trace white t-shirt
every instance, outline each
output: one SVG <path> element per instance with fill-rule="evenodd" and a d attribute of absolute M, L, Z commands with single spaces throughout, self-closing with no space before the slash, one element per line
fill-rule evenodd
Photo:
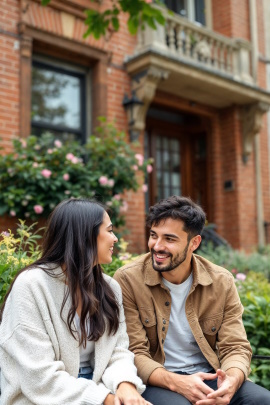
<path fill-rule="evenodd" d="M 172 303 L 168 330 L 164 344 L 165 360 L 164 367 L 171 372 L 180 371 L 190 374 L 198 372 L 208 372 L 213 369 L 202 353 L 193 335 L 186 317 L 185 308 L 186 299 L 189 293 L 193 280 L 193 274 L 191 273 L 187 280 L 178 285 L 170 283 L 170 282 L 163 278 L 164 285 L 169 288 L 171 296 Z"/>
<path fill-rule="evenodd" d="M 84 349 L 83 345 L 80 345 L 80 367 L 89 367 L 90 365 L 90 356 L 91 354 L 94 350 L 94 341 L 89 341 L 87 340 L 86 346 Z M 80 335 L 81 335 L 80 320 L 80 318 L 76 311 L 75 317 L 75 321 L 77 330 L 79 334 Z"/>

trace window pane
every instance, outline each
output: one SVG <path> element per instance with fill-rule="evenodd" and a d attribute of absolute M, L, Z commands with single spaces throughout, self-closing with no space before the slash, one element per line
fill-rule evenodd
<path fill-rule="evenodd" d="M 159 139 L 160 150 L 156 150 L 156 155 L 155 160 L 157 169 L 156 176 L 158 192 L 158 196 L 163 198 L 174 194 L 181 195 L 181 184 L 180 161 L 180 143 L 179 139 L 175 138 L 169 138 L 158 136 L 155 140 Z"/>
<path fill-rule="evenodd" d="M 48 68 L 33 66 L 32 71 L 32 121 L 34 122 L 67 127 L 79 130 L 81 126 L 80 84 L 80 78 L 64 73 L 57 72 Z"/>
<path fill-rule="evenodd" d="M 195 17 L 196 21 L 202 23 L 200 24 L 205 25 L 205 1 L 203 0 L 195 0 Z"/>
<path fill-rule="evenodd" d="M 36 136 L 39 137 L 43 134 L 45 133 L 49 133 L 53 135 L 55 139 L 59 139 L 60 140 L 64 143 L 66 143 L 74 141 L 78 141 L 80 140 L 80 136 L 71 132 L 69 132 L 63 131 L 63 132 L 50 129 L 51 130 L 49 130 L 42 128 L 36 127 L 33 125 L 32 124 L 31 133 L 31 134 Z"/>

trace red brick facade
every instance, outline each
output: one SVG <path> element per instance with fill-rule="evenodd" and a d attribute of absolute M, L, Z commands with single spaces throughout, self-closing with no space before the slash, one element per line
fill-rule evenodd
<path fill-rule="evenodd" d="M 85 29 L 83 9 L 91 4 L 88 0 L 52 0 L 51 5 L 43 8 L 38 0 L 2 0 L 0 21 L 0 115 L 1 145 L 6 153 L 11 150 L 12 136 L 28 136 L 30 129 L 31 62 L 33 54 L 39 53 L 92 67 L 92 121 L 94 125 L 98 116 L 106 115 L 109 121 L 115 120 L 119 128 L 127 131 L 127 116 L 122 104 L 124 93 L 130 94 L 131 80 L 124 66 L 124 57 L 133 55 L 138 40 L 127 33 L 126 16 L 121 16 L 121 30 L 106 41 L 102 39 L 97 41 L 90 37 L 83 39 Z M 163 91 L 161 98 L 157 93 L 151 104 L 185 113 L 196 114 L 207 122 L 207 182 L 208 198 L 207 213 L 209 221 L 217 224 L 219 233 L 235 247 L 249 250 L 258 243 L 257 222 L 256 177 L 254 152 L 244 164 L 242 157 L 243 153 L 242 128 L 243 120 L 242 107 L 235 105 L 219 109 L 197 103 L 194 107 L 184 98 L 177 97 Z M 213 0 L 212 5 L 213 30 L 225 36 L 251 40 L 249 0 Z M 140 191 L 135 194 L 128 191 L 126 197 L 129 207 L 127 215 L 127 227 L 129 231 L 130 250 L 137 252 L 145 252 L 145 194 Z M 264 116 L 260 139 L 261 174 L 264 221 L 270 222 L 270 193 L 267 121 Z M 257 0 L 258 47 L 261 54 L 265 53 L 263 14 L 263 1 Z M 258 61 L 258 69 L 257 78 L 259 87 L 266 89 L 266 71 L 264 62 Z M 137 152 L 144 154 L 144 144 L 142 134 Z M 224 190 L 225 181 L 232 181 L 232 189 L 228 191 Z M 104 0 L 102 7 L 111 4 L 110 0 Z M 70 16 L 71 20 L 67 26 L 66 21 Z M 93 2 L 93 7 L 99 6 Z"/>

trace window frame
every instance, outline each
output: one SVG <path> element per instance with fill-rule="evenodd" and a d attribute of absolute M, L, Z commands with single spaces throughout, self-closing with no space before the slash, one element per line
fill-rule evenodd
<path fill-rule="evenodd" d="M 52 130 L 58 132 L 70 132 L 75 134 L 78 140 L 82 143 L 86 142 L 87 138 L 86 111 L 88 110 L 86 89 L 90 86 L 87 86 L 87 70 L 82 68 L 79 66 L 67 64 L 61 61 L 56 61 L 52 59 L 39 57 L 34 55 L 32 61 L 32 67 L 39 67 L 42 69 L 51 71 L 65 74 L 69 76 L 78 78 L 80 81 L 80 122 L 81 124 L 80 129 L 75 129 L 71 127 L 52 124 L 45 122 L 38 122 L 31 120 L 31 128 L 34 127 L 39 129 L 43 128 L 48 130 L 48 131 Z M 32 93 L 32 82 L 31 84 L 31 95 Z M 31 105 L 31 111 L 32 109 L 32 103 Z"/>

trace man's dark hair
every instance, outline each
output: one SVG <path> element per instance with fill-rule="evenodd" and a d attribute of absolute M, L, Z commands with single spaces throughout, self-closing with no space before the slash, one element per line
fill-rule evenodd
<path fill-rule="evenodd" d="M 194 202 L 188 197 L 176 196 L 172 196 L 167 198 L 160 201 L 153 206 L 151 206 L 149 210 L 149 214 L 147 218 L 147 225 L 150 227 L 159 225 L 160 222 L 165 220 L 169 218 L 176 220 L 181 220 L 183 223 L 183 230 L 188 233 L 189 239 L 197 235 L 201 235 L 203 228 L 205 223 L 206 217 L 205 213 L 201 207 Z"/>

